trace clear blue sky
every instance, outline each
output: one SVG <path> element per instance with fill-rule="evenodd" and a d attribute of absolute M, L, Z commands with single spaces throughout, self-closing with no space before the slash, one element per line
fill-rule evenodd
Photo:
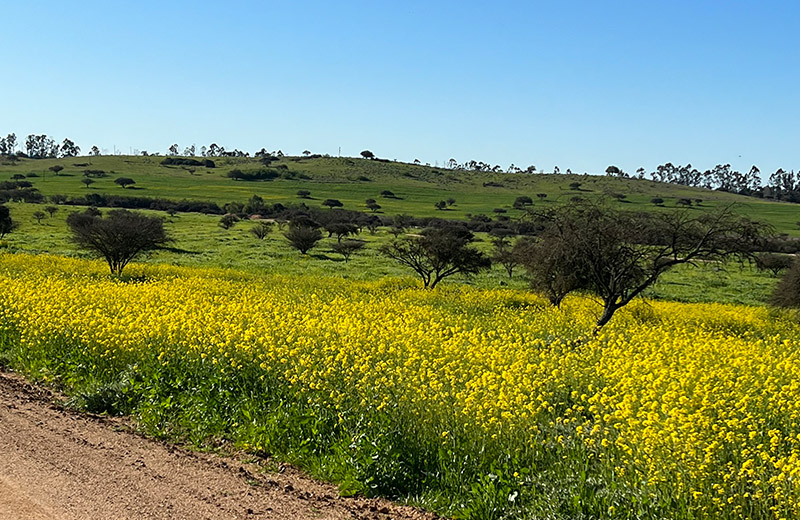
<path fill-rule="evenodd" d="M 800 167 L 800 3 L 793 1 L 601 1 L 501 2 L 450 1 L 136 2 L 63 2 L 32 0 L 6 3 L 2 9 L 0 93 L 0 134 L 46 133 L 60 140 L 69 136 L 86 152 L 94 144 L 104 149 L 164 151 L 171 145 L 216 144 L 253 152 L 263 147 L 297 155 L 306 148 L 316 153 L 356 155 L 364 148 L 389 159 L 443 163 L 450 158 L 545 169 L 601 172 L 611 163 L 629 171 L 670 161 L 705 169 L 726 161 L 742 171 L 757 163 L 763 172 Z"/>

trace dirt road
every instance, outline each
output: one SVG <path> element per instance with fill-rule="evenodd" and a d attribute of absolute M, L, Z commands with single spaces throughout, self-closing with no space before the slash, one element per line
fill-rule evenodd
<path fill-rule="evenodd" d="M 132 432 L 124 421 L 78 414 L 61 408 L 51 394 L 29 385 L 17 375 L 0 372 L 0 520 L 153 519 L 334 519 L 405 520 L 434 519 L 433 515 L 380 500 L 339 497 L 336 488 L 311 480 L 290 467 L 279 473 L 265 473 L 258 466 L 215 455 L 200 454 L 144 438 Z"/>

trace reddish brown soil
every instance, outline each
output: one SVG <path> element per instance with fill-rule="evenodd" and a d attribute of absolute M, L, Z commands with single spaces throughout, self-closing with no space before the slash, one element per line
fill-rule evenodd
<path fill-rule="evenodd" d="M 292 519 L 357 519 L 382 520 L 435 519 L 434 515 L 381 500 L 339 497 L 336 488 L 313 480 L 288 466 L 279 472 L 268 472 L 258 463 L 242 463 L 235 458 L 193 452 L 136 435 L 126 421 L 76 413 L 59 406 L 57 398 L 48 392 L 30 385 L 17 375 L 0 372 L 0 520 L 81 519 Z"/>

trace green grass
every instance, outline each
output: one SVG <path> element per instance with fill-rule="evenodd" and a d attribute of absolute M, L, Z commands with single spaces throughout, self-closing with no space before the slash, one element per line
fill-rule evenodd
<path fill-rule="evenodd" d="M 101 156 L 63 159 L 23 160 L 13 164 L 0 164 L 0 181 L 10 179 L 13 174 L 38 175 L 29 179 L 44 195 L 63 194 L 73 196 L 100 193 L 212 201 L 222 204 L 233 201 L 244 201 L 256 193 L 268 202 L 293 203 L 304 202 L 311 206 L 319 206 L 327 198 L 341 199 L 347 209 L 365 210 L 365 200 L 374 197 L 382 207 L 381 214 L 406 214 L 464 219 L 470 214 L 492 215 L 495 208 L 507 209 L 509 217 L 516 218 L 521 213 L 511 208 L 514 200 L 519 195 L 530 195 L 538 206 L 568 202 L 573 197 L 595 198 L 617 193 L 626 194 L 626 202 L 616 203 L 627 208 L 659 211 L 675 207 L 678 198 L 703 199 L 701 206 L 691 211 L 701 211 L 736 202 L 743 205 L 742 211 L 766 220 L 780 232 L 799 236 L 797 207 L 791 204 L 771 202 L 727 193 L 642 180 L 583 175 L 516 174 L 458 171 L 401 163 L 385 163 L 353 158 L 282 159 L 271 167 L 282 165 L 295 175 L 310 177 L 267 181 L 235 181 L 225 177 L 231 169 L 254 170 L 262 167 L 257 160 L 240 158 L 215 158 L 216 168 L 173 166 L 161 166 L 161 157 L 117 156 Z M 87 188 L 80 182 L 86 169 L 103 170 L 109 174 Z M 136 182 L 136 186 L 123 189 L 113 182 L 119 176 L 132 177 Z M 457 203 L 444 211 L 436 210 L 433 203 L 453 197 Z M 303 201 L 295 195 L 300 188 L 311 191 L 313 199 Z M 665 208 L 656 207 L 648 201 L 656 196 L 665 199 Z M 381 198 L 380 193 L 385 190 L 395 192 L 397 199 Z M 57 164 L 65 167 L 56 177 L 48 168 Z M 582 183 L 580 191 L 570 190 L 569 185 L 574 182 Z M 543 203 L 536 198 L 537 193 L 548 194 Z M 503 187 L 489 187 L 487 183 L 499 184 Z"/>
<path fill-rule="evenodd" d="M 267 238 L 261 241 L 250 235 L 251 221 L 241 221 L 228 231 L 218 226 L 219 216 L 187 213 L 169 217 L 164 212 L 146 211 L 146 213 L 165 217 L 167 230 L 176 239 L 168 249 L 149 253 L 141 261 L 186 266 L 231 268 L 258 274 L 282 273 L 323 275 L 348 280 L 375 280 L 386 277 L 413 277 L 414 273 L 380 254 L 377 248 L 394 237 L 381 227 L 374 236 L 366 231 L 358 237 L 368 242 L 366 248 L 355 254 L 347 263 L 330 249 L 336 238 L 326 238 L 306 256 L 291 248 L 279 229 L 275 228 Z M 668 273 L 645 295 L 650 298 L 690 302 L 719 302 L 764 305 L 778 279 L 768 273 L 756 271 L 753 266 L 732 263 L 727 265 L 707 264 L 680 267 Z M 71 244 L 65 220 L 68 214 L 83 209 L 78 207 L 61 206 L 56 214 L 37 223 L 32 214 L 42 207 L 36 204 L 10 203 L 12 218 L 20 223 L 20 227 L 0 241 L 0 250 L 84 257 L 90 256 Z M 443 283 L 461 283 L 483 288 L 507 287 L 524 290 L 527 286 L 524 271 L 518 267 L 511 280 L 501 266 L 495 266 L 489 271 L 472 277 L 455 276 Z M 478 234 L 478 247 L 487 252 L 491 250 L 489 236 Z"/>

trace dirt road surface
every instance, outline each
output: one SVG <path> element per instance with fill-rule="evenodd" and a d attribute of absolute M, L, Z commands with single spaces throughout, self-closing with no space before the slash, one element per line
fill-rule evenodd
<path fill-rule="evenodd" d="M 314 481 L 291 468 L 278 472 L 264 472 L 256 463 L 243 463 L 233 458 L 197 453 L 139 436 L 122 420 L 80 414 L 62 408 L 51 393 L 29 385 L 18 375 L 0 372 L 0 520 L 167 519 L 260 519 L 323 520 L 346 519 L 381 520 L 433 520 L 434 515 L 381 500 L 339 497 L 335 487 Z"/>

